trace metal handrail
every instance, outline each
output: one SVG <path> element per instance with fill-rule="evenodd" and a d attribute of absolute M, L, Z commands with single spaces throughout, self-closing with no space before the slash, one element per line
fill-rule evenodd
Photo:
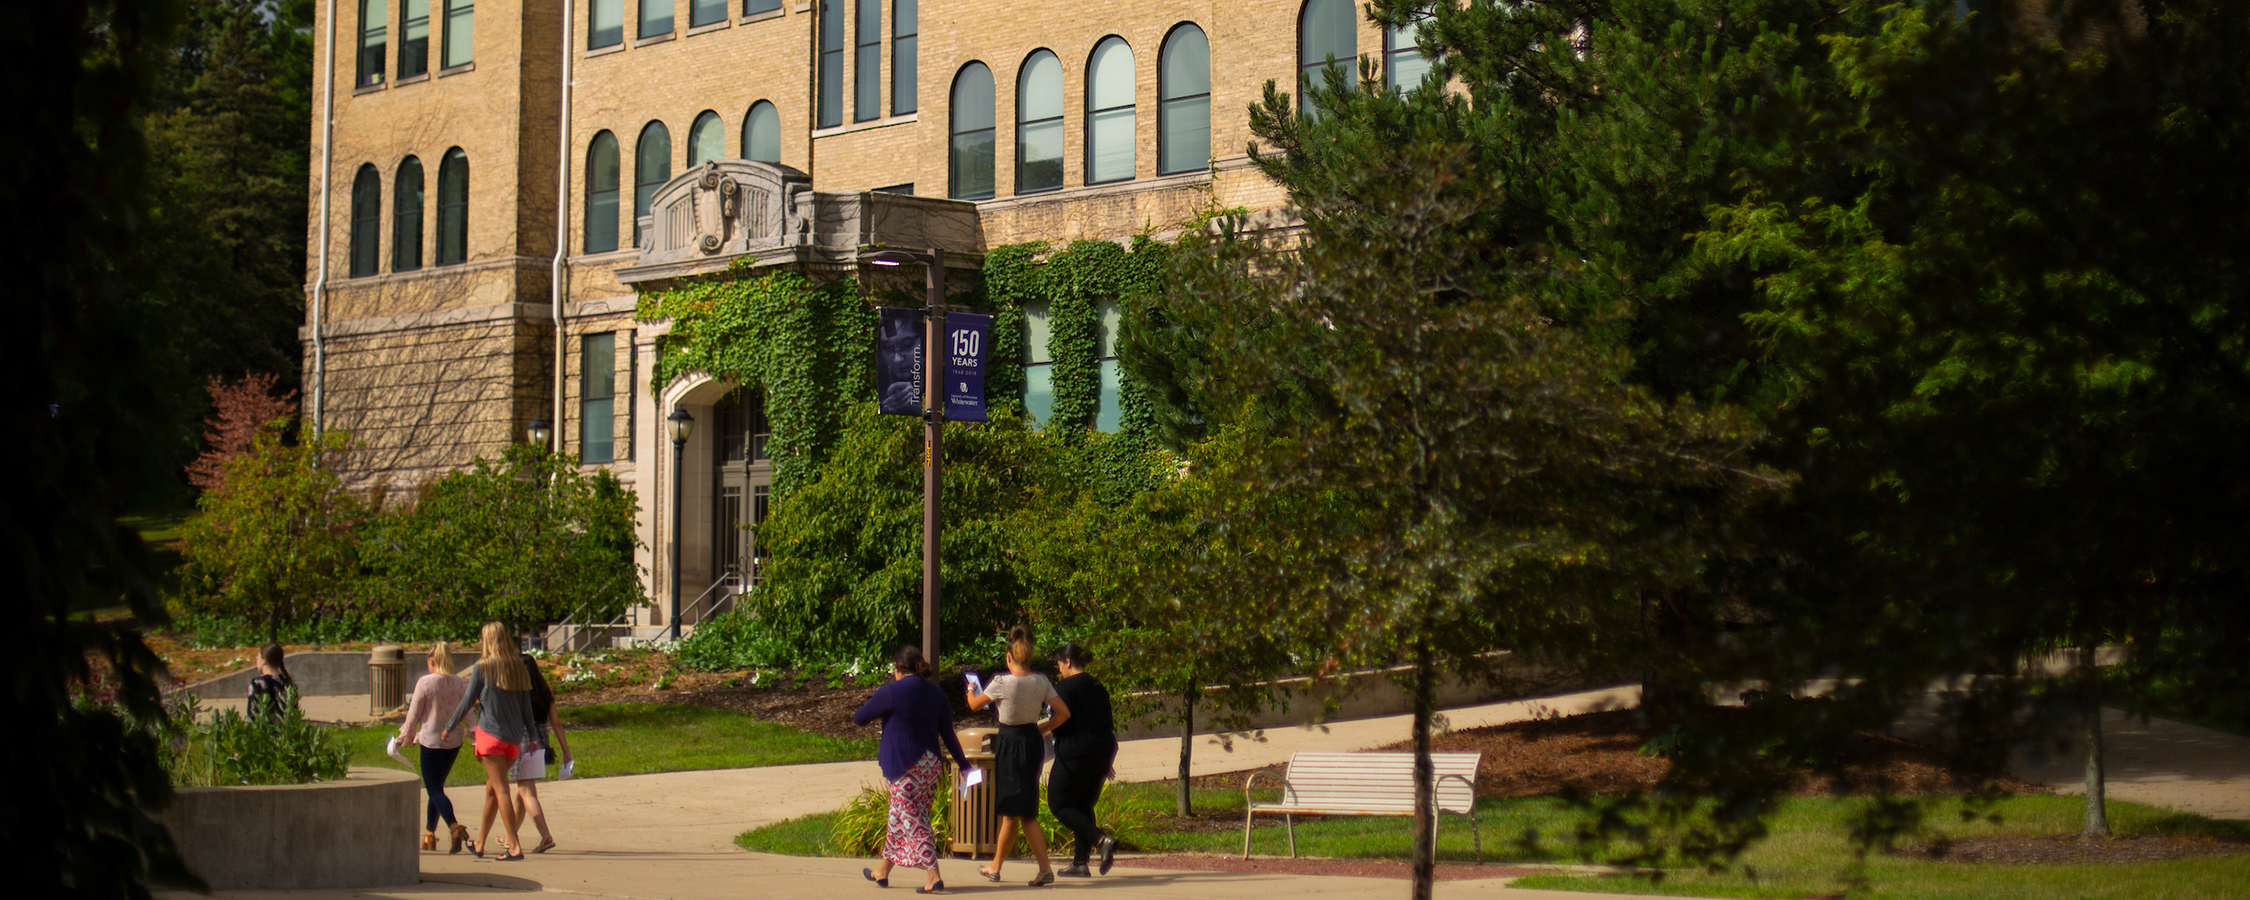
<path fill-rule="evenodd" d="M 680 611 L 681 620 L 686 621 L 692 615 L 696 623 L 700 624 L 705 601 L 710 600 L 715 592 L 731 584 L 739 586 L 741 579 L 738 571 L 730 566 L 700 595 Z M 713 614 L 716 614 L 718 604 L 739 595 L 739 589 L 720 595 L 718 599 L 712 601 Z"/>

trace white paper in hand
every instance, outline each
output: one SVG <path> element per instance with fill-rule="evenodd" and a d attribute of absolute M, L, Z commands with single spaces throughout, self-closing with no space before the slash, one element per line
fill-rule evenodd
<path fill-rule="evenodd" d="M 986 692 L 979 674 L 973 672 L 965 673 L 965 678 L 970 689 L 971 693 L 980 695 Z"/>
<path fill-rule="evenodd" d="M 970 768 L 965 770 L 958 782 L 959 792 L 965 795 L 970 789 L 984 782 L 984 770 L 980 768 Z"/>
<path fill-rule="evenodd" d="M 394 735 L 387 741 L 386 752 L 393 760 L 414 769 L 414 764 L 398 751 L 399 739 Z"/>
<path fill-rule="evenodd" d="M 575 759 L 567 759 L 562 763 L 559 773 L 558 781 L 569 780 L 574 777 Z"/>

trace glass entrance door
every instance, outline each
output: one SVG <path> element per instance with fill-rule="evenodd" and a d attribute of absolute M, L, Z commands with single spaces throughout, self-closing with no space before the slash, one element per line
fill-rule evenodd
<path fill-rule="evenodd" d="M 714 405 L 717 466 L 714 474 L 713 571 L 721 576 L 736 575 L 745 591 L 754 587 L 762 577 L 762 563 L 766 555 L 757 545 L 754 528 L 765 520 L 769 511 L 771 463 L 768 453 L 770 430 L 759 393 L 739 389 Z"/>

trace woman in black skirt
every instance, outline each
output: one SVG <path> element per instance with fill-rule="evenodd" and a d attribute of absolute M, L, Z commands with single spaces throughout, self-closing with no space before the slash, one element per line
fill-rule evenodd
<path fill-rule="evenodd" d="M 1025 835 L 1041 871 L 1028 885 L 1036 887 L 1051 883 L 1055 877 L 1047 853 L 1045 837 L 1037 820 L 1039 801 L 1038 783 L 1045 752 L 1045 736 L 1070 718 L 1070 711 L 1046 677 L 1030 670 L 1034 652 L 1028 629 L 1020 625 L 1010 631 L 1007 657 L 1008 675 L 998 676 L 981 695 L 971 686 L 967 700 L 972 711 L 997 704 L 1000 729 L 994 740 L 995 809 L 1000 821 L 995 854 L 990 868 L 978 870 L 988 880 L 999 883 L 1002 864 L 1013 849 L 1018 829 Z M 1042 706 L 1052 712 L 1044 721 L 1039 718 Z"/>

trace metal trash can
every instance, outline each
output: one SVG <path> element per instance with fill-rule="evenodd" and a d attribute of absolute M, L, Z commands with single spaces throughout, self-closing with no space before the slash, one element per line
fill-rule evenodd
<path fill-rule="evenodd" d="M 370 679 L 370 715 L 381 716 L 403 705 L 404 662 L 402 648 L 395 645 L 383 644 L 372 649 L 369 657 Z"/>
<path fill-rule="evenodd" d="M 994 754 L 992 744 L 997 728 L 965 728 L 956 731 L 969 764 L 985 770 L 985 781 L 963 793 L 957 791 L 952 795 L 951 836 L 951 853 L 979 856 L 991 854 L 997 847 L 998 818 L 995 811 L 996 785 L 993 770 Z"/>

